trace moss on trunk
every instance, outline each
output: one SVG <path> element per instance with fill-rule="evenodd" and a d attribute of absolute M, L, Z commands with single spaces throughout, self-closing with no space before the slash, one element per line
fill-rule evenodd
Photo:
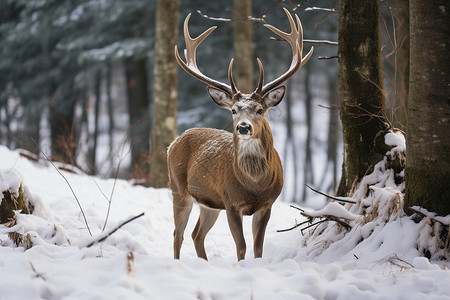
<path fill-rule="evenodd" d="M 350 194 L 355 186 L 365 174 L 370 172 L 375 164 L 381 160 L 388 149 L 384 142 L 384 136 L 390 128 L 385 111 L 385 101 L 383 93 L 383 83 L 380 46 L 379 19 L 379 0 L 372 0 L 363 2 L 355 0 L 341 0 L 340 5 L 339 28 L 339 65 L 340 113 L 343 128 L 344 160 L 341 180 L 337 193 L 343 196 Z"/>

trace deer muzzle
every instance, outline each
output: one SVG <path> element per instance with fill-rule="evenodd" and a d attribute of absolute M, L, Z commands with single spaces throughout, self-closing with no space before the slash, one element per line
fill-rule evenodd
<path fill-rule="evenodd" d="M 249 123 L 245 122 L 243 122 L 238 124 L 236 129 L 237 131 L 237 132 L 241 138 L 246 138 L 250 137 L 250 136 L 252 132 L 252 127 Z"/>

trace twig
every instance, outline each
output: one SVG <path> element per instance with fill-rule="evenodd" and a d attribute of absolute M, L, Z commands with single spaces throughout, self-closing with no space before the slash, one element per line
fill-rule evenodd
<path fill-rule="evenodd" d="M 320 56 L 316 59 L 323 60 L 334 59 L 338 59 L 338 56 L 336 55 L 334 56 L 328 56 L 330 57 L 324 56 Z"/>
<path fill-rule="evenodd" d="M 335 197 L 319 191 L 313 188 L 307 184 L 304 184 L 313 191 L 326 197 L 330 199 L 335 200 L 341 202 L 356 204 L 357 202 L 352 200 L 348 200 L 352 198 L 344 197 Z"/>
<path fill-rule="evenodd" d="M 303 42 L 305 44 L 321 45 L 338 46 L 338 42 L 331 41 L 325 40 L 314 40 L 304 39 Z M 286 42 L 286 40 L 279 38 L 273 37 L 268 38 L 273 41 L 280 42 Z"/>
<path fill-rule="evenodd" d="M 300 226 L 309 222 L 309 220 L 302 222 L 297 224 L 290 228 L 277 230 L 277 232 L 284 232 L 292 230 Z"/>
<path fill-rule="evenodd" d="M 290 205 L 290 207 L 298 210 L 302 212 L 304 212 L 304 210 L 293 205 Z"/>
<path fill-rule="evenodd" d="M 144 216 L 144 212 L 127 220 L 118 225 L 118 226 L 109 232 L 105 234 L 102 234 L 102 237 L 97 240 L 95 240 L 90 243 L 86 246 L 88 248 L 105 240 L 109 237 L 119 229 L 125 225 L 138 218 Z"/>
<path fill-rule="evenodd" d="M 110 196 L 108 206 L 107 213 L 102 231 L 102 232 L 105 230 L 109 217 L 112 200 L 113 195 L 115 190 L 116 185 L 121 164 L 129 152 L 124 156 L 123 154 L 124 148 L 124 143 L 122 146 L 121 157 L 122 157 L 119 162 L 117 167 L 113 185 Z M 128 134 L 127 135 L 128 137 Z"/>
<path fill-rule="evenodd" d="M 232 20 L 233 19 L 224 18 L 212 17 L 202 13 L 202 11 L 198 10 L 197 9 L 197 13 L 204 18 L 211 20 L 223 22 L 231 22 Z"/>
<path fill-rule="evenodd" d="M 308 7 L 303 10 L 306 12 L 318 12 L 316 11 L 325 12 L 333 13 L 337 14 L 339 12 L 336 9 L 332 8 L 333 9 L 328 8 L 312 7 Z"/>
<path fill-rule="evenodd" d="M 306 227 L 301 229 L 301 233 L 303 236 L 303 231 L 314 226 L 318 225 L 327 221 L 329 220 L 324 219 L 326 220 L 321 220 L 315 223 L 311 224 Z"/>
<path fill-rule="evenodd" d="M 66 178 L 59 170 L 46 154 L 45 154 L 37 143 L 33 138 L 31 138 L 45 158 L 46 158 L 59 174 L 65 181 L 69 187 L 79 207 L 83 217 L 88 231 L 91 237 L 92 235 L 92 234 L 89 226 L 87 220 L 86 216 L 79 200 L 69 182 Z"/>
<path fill-rule="evenodd" d="M 31 262 L 31 260 L 29 263 L 33 272 L 35 273 L 36 278 L 40 278 L 45 281 L 46 281 L 46 279 L 43 275 L 42 273 L 37 272 L 34 266 Z"/>

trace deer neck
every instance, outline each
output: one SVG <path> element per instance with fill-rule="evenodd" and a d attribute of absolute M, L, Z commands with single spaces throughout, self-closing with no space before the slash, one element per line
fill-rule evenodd
<path fill-rule="evenodd" d="M 272 134 L 269 126 L 265 124 L 266 125 L 261 132 L 264 132 L 258 137 L 253 137 L 246 139 L 241 139 L 235 133 L 234 140 L 235 157 L 234 164 L 235 172 L 239 174 L 238 178 L 240 178 L 242 183 L 248 185 L 256 187 L 256 183 L 270 182 L 273 173 L 270 167 L 272 162 L 272 151 L 274 151 Z"/>

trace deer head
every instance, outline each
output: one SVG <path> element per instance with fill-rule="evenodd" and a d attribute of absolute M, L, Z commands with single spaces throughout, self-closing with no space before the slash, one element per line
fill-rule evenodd
<path fill-rule="evenodd" d="M 281 85 L 297 72 L 309 59 L 312 55 L 313 51 L 313 46 L 306 56 L 302 58 L 303 46 L 303 29 L 300 21 L 297 15 L 295 15 L 296 23 L 287 9 L 283 8 L 289 20 L 291 31 L 290 33 L 286 33 L 268 24 L 263 25 L 289 43 L 292 50 L 292 59 L 290 67 L 285 73 L 269 83 L 264 84 L 264 70 L 261 62 L 258 58 L 257 61 L 259 66 L 260 76 L 257 88 L 250 94 L 243 94 L 237 88 L 234 82 L 232 74 L 233 59 L 231 59 L 228 70 L 229 85 L 210 78 L 206 76 L 198 69 L 196 59 L 196 49 L 207 36 L 217 27 L 215 26 L 210 28 L 194 39 L 189 35 L 188 24 L 191 14 L 186 17 L 184 24 L 184 32 L 186 47 L 184 52 L 186 63 L 182 60 L 178 52 L 177 46 L 175 46 L 175 56 L 180 66 L 189 74 L 208 85 L 207 90 L 209 94 L 216 104 L 231 111 L 233 115 L 233 119 L 234 129 L 240 138 L 247 139 L 258 132 L 256 130 L 262 126 L 254 126 L 254 122 L 258 122 L 264 119 L 266 112 L 280 103 L 284 96 L 286 87 Z"/>

